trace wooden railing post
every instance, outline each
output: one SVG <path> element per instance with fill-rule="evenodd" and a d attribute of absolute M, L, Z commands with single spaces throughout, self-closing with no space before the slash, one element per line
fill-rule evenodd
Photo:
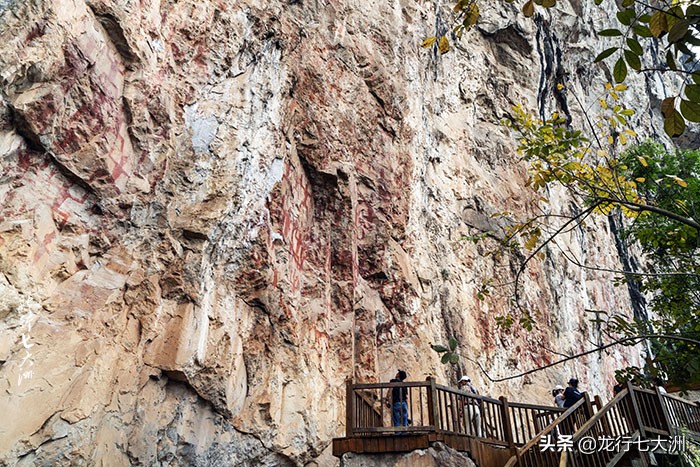
<path fill-rule="evenodd" d="M 354 391 L 353 386 L 352 379 L 348 379 L 346 382 L 346 437 L 352 437 L 354 433 L 354 410 Z"/>
<path fill-rule="evenodd" d="M 585 401 L 584 406 L 584 412 L 587 418 L 590 418 L 594 416 L 592 404 L 588 392 L 584 392 L 583 395 Z"/>
<path fill-rule="evenodd" d="M 611 435 L 612 431 L 610 424 L 607 418 L 605 416 L 602 420 L 602 422 L 603 428 L 606 435 Z M 602 400 L 599 395 L 595 395 L 594 398 L 594 404 L 596 407 L 596 414 L 602 410 L 604 403 L 603 405 Z"/>
<path fill-rule="evenodd" d="M 602 402 L 600 395 L 595 395 L 594 398 L 593 403 L 596 407 L 596 413 L 601 410 L 604 404 Z"/>
<path fill-rule="evenodd" d="M 429 425 L 434 427 L 435 430 L 439 429 L 436 423 L 436 417 L 439 413 L 437 405 L 438 402 L 437 397 L 436 382 L 434 377 L 428 377 L 427 380 L 429 381 L 430 385 L 428 389 L 427 399 L 428 407 L 428 413 Z"/>
<path fill-rule="evenodd" d="M 639 430 L 640 434 L 640 438 L 645 439 L 646 435 L 643 424 L 643 421 L 635 392 L 634 387 L 630 381 L 628 381 L 627 384 L 628 391 L 632 406 L 632 410 L 634 418 L 635 418 L 636 426 Z"/>
<path fill-rule="evenodd" d="M 669 432 L 669 435 L 673 435 L 672 430 L 671 418 L 665 403 L 663 394 L 659 390 L 658 386 L 655 386 L 655 391 L 657 395 L 661 408 L 661 412 L 663 416 L 666 430 Z"/>
<path fill-rule="evenodd" d="M 509 404 L 507 398 L 503 396 L 499 397 L 499 399 L 502 403 L 501 408 L 502 425 L 503 427 L 505 440 L 508 444 L 509 448 L 513 452 L 517 459 L 519 465 L 520 459 L 520 453 L 516 446 L 514 442 L 512 424 L 510 416 L 509 408 Z"/>

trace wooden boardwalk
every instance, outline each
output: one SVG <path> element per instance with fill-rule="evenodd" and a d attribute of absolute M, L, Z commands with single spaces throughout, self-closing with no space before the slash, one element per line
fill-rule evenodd
<path fill-rule="evenodd" d="M 604 407 L 597 396 L 593 402 L 586 396 L 569 409 L 514 402 L 475 395 L 438 384 L 431 378 L 424 382 L 347 384 L 346 437 L 333 439 L 333 455 L 340 457 L 347 452 L 362 453 L 396 453 L 428 448 L 432 443 L 441 442 L 452 448 L 469 454 L 479 467 L 556 467 L 565 466 L 608 467 L 616 465 L 649 465 L 649 454 L 634 449 L 622 452 L 583 454 L 574 449 L 562 449 L 560 433 L 570 433 L 575 446 L 583 437 L 623 437 L 638 440 L 656 436 L 672 436 L 680 434 L 681 427 L 700 434 L 700 406 L 678 398 L 630 385 Z M 391 409 L 388 402 L 395 387 L 405 390 L 409 426 L 391 427 Z M 543 451 L 540 444 L 544 438 L 553 444 L 551 449 Z"/>

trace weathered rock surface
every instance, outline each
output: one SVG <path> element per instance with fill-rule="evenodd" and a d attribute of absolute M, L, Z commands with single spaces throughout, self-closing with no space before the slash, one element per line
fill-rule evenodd
<path fill-rule="evenodd" d="M 347 453 L 342 458 L 340 463 L 341 467 L 435 467 L 476 467 L 470 458 L 440 443 L 436 443 L 434 446 L 424 450 L 416 450 L 412 452 L 403 454 L 380 455 Z"/>
<path fill-rule="evenodd" d="M 535 212 L 524 167 L 516 161 L 512 138 L 498 122 L 514 103 L 578 111 L 554 85 L 563 80 L 571 92 L 594 96 L 610 70 L 589 64 L 603 44 L 591 41 L 603 15 L 576 2 L 563 5 L 563 21 L 526 20 L 505 4 L 487 6 L 481 26 L 464 39 L 459 51 L 440 58 L 418 47 L 421 38 L 447 26 L 431 2 L 346 0 L 329 2 L 45 0 L 0 1 L 0 402 L 5 422 L 0 427 L 0 463 L 11 465 L 332 465 L 329 442 L 344 431 L 344 380 L 387 380 L 401 366 L 417 381 L 431 374 L 453 384 L 456 374 L 442 367 L 427 345 L 457 335 L 465 357 L 477 359 L 494 375 L 502 376 L 555 359 L 546 349 L 574 353 L 598 338 L 584 309 L 631 310 L 627 294 L 566 263 L 555 250 L 525 278 L 525 296 L 539 305 L 541 326 L 531 333 L 499 330 L 493 319 L 510 305 L 506 299 L 476 300 L 481 281 L 503 269 L 464 237 L 505 227 L 490 215 L 508 210 L 521 214 Z M 522 380 L 492 385 L 468 360 L 461 363 L 484 393 L 549 403 L 548 388 L 575 373 L 592 392 L 607 394 L 613 370 L 626 354 L 617 350 Z M 615 267 L 619 261 L 605 224 L 572 231 L 563 244 L 581 259 Z M 577 209 L 555 193 L 556 205 Z"/>

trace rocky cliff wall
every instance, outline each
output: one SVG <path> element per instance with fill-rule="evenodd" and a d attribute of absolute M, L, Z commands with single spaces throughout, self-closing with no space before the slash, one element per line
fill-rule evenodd
<path fill-rule="evenodd" d="M 593 102 L 610 71 L 590 64 L 601 45 L 592 34 L 605 16 L 578 2 L 561 5 L 557 22 L 546 15 L 529 21 L 503 2 L 484 5 L 482 24 L 443 58 L 417 47 L 422 38 L 449 25 L 435 2 L 160 0 L 4 0 L 0 2 L 0 330 L 0 398 L 6 422 L 0 426 L 0 461 L 12 465 L 330 465 L 329 440 L 344 433 L 344 380 L 388 380 L 400 366 L 415 380 L 432 375 L 452 384 L 457 372 L 443 368 L 427 345 L 456 335 L 464 355 L 479 360 L 493 375 L 502 376 L 552 360 L 555 352 L 579 351 L 598 338 L 584 313 L 585 308 L 631 310 L 627 294 L 565 262 L 554 248 L 526 277 L 525 293 L 540 309 L 540 327 L 532 332 L 498 330 L 493 318 L 509 307 L 506 298 L 476 299 L 482 279 L 500 274 L 504 267 L 463 237 L 506 227 L 490 215 L 507 210 L 526 215 L 535 209 L 524 166 L 517 162 L 511 135 L 497 123 L 515 103 L 577 113 L 557 83 Z M 625 357 L 615 350 L 524 380 L 492 385 L 468 360 L 460 363 L 484 393 L 549 403 L 548 388 L 577 374 L 585 387 L 606 395 L 612 371 Z M 572 252 L 598 264 L 620 264 L 605 221 L 572 232 L 563 242 Z M 569 201 L 553 192 L 556 206 L 576 210 Z"/>

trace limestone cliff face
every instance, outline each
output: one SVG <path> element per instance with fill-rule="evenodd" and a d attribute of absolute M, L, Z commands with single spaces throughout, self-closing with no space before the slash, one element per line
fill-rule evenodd
<path fill-rule="evenodd" d="M 603 45 L 593 38 L 604 16 L 577 1 L 562 6 L 557 21 L 524 19 L 505 3 L 485 4 L 481 26 L 464 38 L 458 50 L 443 57 L 417 47 L 422 38 L 448 26 L 434 2 L 198 0 L 1 0 L 0 9 L 0 398 L 4 422 L 0 427 L 0 463 L 23 465 L 288 465 L 334 463 L 327 448 L 331 438 L 344 432 L 344 380 L 387 380 L 401 366 L 415 381 L 431 374 L 448 383 L 456 374 L 443 368 L 427 344 L 457 335 L 464 355 L 478 360 L 497 377 L 554 359 L 544 348 L 565 352 L 582 350 L 597 338 L 583 309 L 631 310 L 627 294 L 567 263 L 555 249 L 527 275 L 524 294 L 539 305 L 541 326 L 531 333 L 498 330 L 493 319 L 510 305 L 505 298 L 477 301 L 480 282 L 503 269 L 464 236 L 505 227 L 490 215 L 507 210 L 522 214 L 535 212 L 524 167 L 516 161 L 512 138 L 498 122 L 514 103 L 577 113 L 556 82 L 593 101 L 609 70 L 589 63 Z M 468 360 L 461 364 L 485 393 L 549 402 L 547 389 L 576 373 L 585 387 L 606 395 L 611 373 L 624 356 L 616 351 L 524 380 L 492 385 Z M 619 263 L 612 238 L 603 223 L 572 232 L 563 244 L 579 257 L 616 267 Z M 561 207 L 577 209 L 554 193 Z"/>

